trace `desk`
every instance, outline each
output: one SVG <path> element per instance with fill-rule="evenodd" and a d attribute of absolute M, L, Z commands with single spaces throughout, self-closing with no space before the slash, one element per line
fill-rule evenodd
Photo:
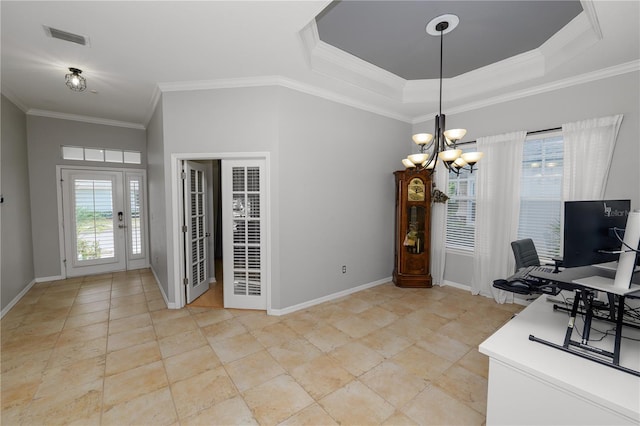
<path fill-rule="evenodd" d="M 603 269 L 595 265 L 583 267 L 567 269 L 559 273 L 531 272 L 532 276 L 551 281 L 562 289 L 575 291 L 574 300 L 564 339 L 561 343 L 543 339 L 538 336 L 530 335 L 530 339 L 548 346 L 610 366 L 640 377 L 640 369 L 633 369 L 620 364 L 621 339 L 623 328 L 623 318 L 626 296 L 640 291 L 640 286 L 630 283 L 623 288 L 614 286 L 613 275 L 615 271 L 611 269 Z M 590 337 L 592 319 L 597 318 L 593 309 L 595 295 L 598 291 L 607 293 L 609 305 L 609 312 L 607 316 L 598 318 L 615 324 L 615 335 L 614 342 L 611 348 L 604 348 L 592 344 Z M 574 325 L 577 315 L 581 309 L 584 313 L 584 324 L 582 328 L 582 334 L 579 339 L 575 339 L 575 329 Z M 615 307 L 615 297 L 619 306 Z"/>
<path fill-rule="evenodd" d="M 634 274 L 632 280 L 629 290 L 623 290 L 616 288 L 611 285 L 599 285 L 595 284 L 587 285 L 574 283 L 575 281 L 596 276 L 612 279 L 615 277 L 616 270 L 593 266 L 582 266 L 584 267 L 567 268 L 558 273 L 533 272 L 532 275 L 543 279 L 557 282 L 563 289 L 572 290 L 579 288 L 586 287 L 592 288 L 596 290 L 603 291 L 618 295 L 629 294 L 640 291 L 640 273 Z"/>
<path fill-rule="evenodd" d="M 487 408 L 487 425 L 516 425 L 520 424 L 553 425 L 569 424 L 576 425 L 640 425 L 640 378 L 529 340 L 529 335 L 533 334 L 550 341 L 562 342 L 565 335 L 568 317 L 567 312 L 553 311 L 553 304 L 543 295 L 533 302 L 519 314 L 480 345 L 480 352 L 490 357 Z M 640 342 L 623 339 L 620 364 L 640 370 Z M 623 335 L 640 339 L 640 330 L 625 327 Z M 612 327 L 609 323 L 593 320 L 593 328 L 607 330 Z M 609 336 L 599 343 L 605 347 L 612 344 L 613 337 Z M 565 297 L 573 297 L 573 293 L 564 291 Z"/>

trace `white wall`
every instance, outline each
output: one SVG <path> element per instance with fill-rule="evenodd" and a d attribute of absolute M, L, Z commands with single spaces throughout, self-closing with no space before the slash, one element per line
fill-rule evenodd
<path fill-rule="evenodd" d="M 0 211 L 1 257 L 0 295 L 1 309 L 3 313 L 6 307 L 33 282 L 35 275 L 34 271 L 32 237 L 30 214 L 31 210 L 30 201 L 29 178 L 27 151 L 26 115 L 4 96 L 1 96 L 1 105 L 0 192 L 4 199 Z"/>
<path fill-rule="evenodd" d="M 270 256 L 272 260 L 272 308 L 280 309 L 391 276 L 393 265 L 393 214 L 394 208 L 393 171 L 398 168 L 400 159 L 407 154 L 404 140 L 410 137 L 411 125 L 284 88 L 274 87 L 248 88 L 164 93 L 163 100 L 164 113 L 165 173 L 173 166 L 170 161 L 171 153 L 212 153 L 267 152 L 270 158 L 271 230 Z M 171 199 L 171 182 L 165 177 L 166 197 Z M 172 235 L 167 235 L 168 252 L 172 253 Z M 345 264 L 348 272 L 342 276 L 341 266 Z M 175 218 L 167 217 L 167 227 Z"/>
<path fill-rule="evenodd" d="M 469 132 L 464 140 L 474 140 L 480 137 L 500 134 L 517 130 L 533 131 L 542 129 L 558 127 L 565 123 L 598 117 L 620 114 L 624 115 L 617 141 L 607 186 L 605 192 L 605 198 L 618 199 L 631 199 L 633 208 L 640 208 L 640 115 L 640 73 L 634 72 L 557 90 L 454 115 L 447 115 L 447 128 L 465 127 Z M 448 253 L 446 259 L 445 280 L 456 283 L 470 286 L 473 271 L 472 256 Z M 433 121 L 414 125 L 414 131 L 433 131 Z"/>

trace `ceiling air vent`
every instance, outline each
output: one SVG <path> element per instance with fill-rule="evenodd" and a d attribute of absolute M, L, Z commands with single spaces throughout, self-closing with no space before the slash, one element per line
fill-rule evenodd
<path fill-rule="evenodd" d="M 84 36 L 75 34 L 58 29 L 52 27 L 44 26 L 45 31 L 47 35 L 53 38 L 62 40 L 78 44 L 83 45 L 83 46 L 88 44 L 88 38 Z"/>

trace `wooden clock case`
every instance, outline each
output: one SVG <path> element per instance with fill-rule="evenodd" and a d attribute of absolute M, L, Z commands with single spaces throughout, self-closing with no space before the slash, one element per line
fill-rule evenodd
<path fill-rule="evenodd" d="M 393 280 L 396 286 L 401 287 L 425 288 L 432 287 L 432 278 L 430 272 L 430 236 L 432 179 L 428 170 L 417 171 L 409 169 L 394 172 L 396 188 L 395 242 Z"/>

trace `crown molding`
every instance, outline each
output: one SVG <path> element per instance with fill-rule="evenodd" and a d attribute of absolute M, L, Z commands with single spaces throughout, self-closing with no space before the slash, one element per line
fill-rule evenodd
<path fill-rule="evenodd" d="M 141 124 L 101 118 L 72 114 L 36 109 L 30 109 L 25 113 L 28 115 L 45 117 L 59 119 L 75 121 L 87 123 L 104 125 L 127 128 L 142 130 L 146 130 L 145 126 Z"/>
<path fill-rule="evenodd" d="M 284 87 L 317 97 L 325 99 L 390 118 L 409 123 L 412 123 L 412 117 L 400 114 L 396 111 L 390 108 L 382 108 L 378 106 L 360 101 L 344 95 L 290 78 L 282 76 L 275 75 L 273 76 L 265 76 L 238 78 L 198 81 L 194 81 L 163 83 L 157 84 L 161 92 L 189 91 L 255 87 L 274 86 Z"/>
<path fill-rule="evenodd" d="M 5 88 L 4 87 L 1 91 L 2 96 L 3 95 L 9 100 L 18 108 L 23 112 L 26 113 L 29 109 L 13 92 Z"/>
<path fill-rule="evenodd" d="M 589 18 L 585 10 L 582 12 L 538 48 L 545 59 L 545 71 L 551 70 L 571 59 L 577 55 L 584 52 L 602 39 L 602 33 L 597 34 L 600 29 L 592 6 L 591 11 L 593 18 Z"/>
<path fill-rule="evenodd" d="M 592 0 L 582 0 L 583 11 L 553 36 L 538 48 L 445 80 L 448 99 L 455 101 L 511 86 L 526 81 L 530 81 L 544 76 L 546 72 L 564 63 L 592 46 L 603 37 Z M 438 79 L 420 80 L 407 80 L 371 64 L 320 40 L 315 20 L 313 20 L 299 32 L 305 57 L 311 70 L 322 75 L 349 83 L 392 100 L 407 104 L 424 102 L 438 97 Z"/>
<path fill-rule="evenodd" d="M 192 81 L 159 83 L 158 86 L 161 92 L 188 91 L 239 88 L 269 86 L 277 85 L 281 77 L 277 76 L 257 76 L 255 77 L 244 77 L 221 79 Z"/>
<path fill-rule="evenodd" d="M 488 65 L 453 78 L 443 79 L 443 88 L 446 92 L 445 97 L 449 100 L 458 100 L 471 96 L 480 95 L 487 92 L 543 76 L 545 60 L 541 52 L 536 49 L 506 59 L 500 62 Z M 404 103 L 417 103 L 422 102 L 426 99 L 437 99 L 439 95 L 439 87 L 438 80 L 411 80 L 406 83 L 403 99 Z"/>
<path fill-rule="evenodd" d="M 383 116 L 408 123 L 412 123 L 412 117 L 406 115 L 400 114 L 395 110 L 387 108 L 382 108 L 378 106 L 360 101 L 353 98 L 336 93 L 325 89 L 321 89 L 315 86 L 284 77 L 279 77 L 279 84 L 280 86 L 332 101 Z"/>
<path fill-rule="evenodd" d="M 592 28 L 599 40 L 603 38 L 603 34 L 600 25 L 595 9 L 594 0 L 580 0 L 584 12 L 589 21 Z"/>
<path fill-rule="evenodd" d="M 421 116 L 413 117 L 401 114 L 394 110 L 365 103 L 349 97 L 289 78 L 280 76 L 261 76 L 263 77 L 229 79 L 193 82 L 171 83 L 164 83 L 158 84 L 151 101 L 151 115 L 161 96 L 162 92 L 254 87 L 267 86 L 280 86 L 356 108 L 362 110 L 411 124 L 415 124 L 430 120 L 438 113 L 435 111 Z M 622 64 L 522 90 L 466 104 L 448 109 L 447 114 L 460 113 L 490 106 L 573 86 L 628 73 L 640 71 L 640 59 Z M 145 126 L 140 124 L 43 110 L 25 108 L 23 111 L 30 115 L 69 120 L 144 130 Z M 20 107 L 7 93 L 3 92 L 6 97 Z"/>
<path fill-rule="evenodd" d="M 407 80 L 359 58 L 320 40 L 315 19 L 299 32 L 303 48 L 303 53 L 311 70 L 324 76 L 344 81 L 364 89 L 397 101 L 402 101 L 404 87 Z"/>
<path fill-rule="evenodd" d="M 635 60 L 629 62 L 571 77 L 549 83 L 526 89 L 512 92 L 506 94 L 459 106 L 448 109 L 447 114 L 453 114 L 460 113 L 482 108 L 527 97 L 545 93 L 570 87 L 616 76 L 634 72 L 640 72 L 640 60 Z M 413 120 L 413 124 L 420 123 L 431 119 L 437 112 L 428 114 L 417 117 Z"/>
<path fill-rule="evenodd" d="M 160 101 L 162 92 L 157 84 L 154 88 L 152 95 L 150 99 L 149 105 L 147 109 L 147 113 L 144 120 L 145 127 L 147 127 L 154 113 L 158 103 Z"/>

